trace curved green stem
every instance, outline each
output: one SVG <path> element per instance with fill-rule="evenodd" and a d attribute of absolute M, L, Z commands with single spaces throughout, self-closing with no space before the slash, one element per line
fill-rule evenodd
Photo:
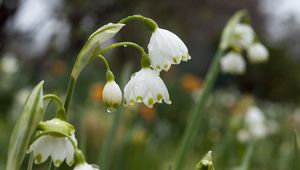
<path fill-rule="evenodd" d="M 57 104 L 59 108 L 63 108 L 63 104 L 61 100 L 57 95 L 53 94 L 47 94 L 43 96 L 43 100 L 48 100 L 48 99 L 56 101 Z"/>
<path fill-rule="evenodd" d="M 181 170 L 183 166 L 184 160 L 185 157 L 189 148 L 192 144 L 193 139 L 198 130 L 198 126 L 200 121 L 201 116 L 205 107 L 205 105 L 212 89 L 214 85 L 219 72 L 219 63 L 220 59 L 224 52 L 224 51 L 219 48 L 214 58 L 205 80 L 206 83 L 202 94 L 198 99 L 195 104 L 193 109 L 191 111 L 190 116 L 187 122 L 187 126 L 182 137 L 178 148 L 179 148 L 176 155 L 175 166 L 174 170 Z"/>
<path fill-rule="evenodd" d="M 142 68 L 146 68 L 150 67 L 150 60 L 148 55 L 145 51 L 144 48 L 135 43 L 131 42 L 117 42 L 119 43 L 115 43 L 106 47 L 102 49 L 96 53 L 95 53 L 94 57 L 91 58 L 91 62 L 95 57 L 100 57 L 98 56 L 104 53 L 109 50 L 114 49 L 112 48 L 123 47 L 121 46 L 125 47 L 130 46 L 135 48 L 140 51 L 142 58 L 141 62 Z"/>
<path fill-rule="evenodd" d="M 145 52 L 144 48 L 135 43 L 131 42 L 117 42 L 119 43 L 114 43 L 100 50 L 93 55 L 95 56 L 91 58 L 93 58 L 99 55 L 100 54 L 102 54 L 109 50 L 110 50 L 114 48 L 121 47 L 123 46 L 124 47 L 130 46 L 135 48 L 140 51 L 141 54 L 144 54 Z"/>
<path fill-rule="evenodd" d="M 110 70 L 110 67 L 106 59 L 103 55 L 100 54 L 95 57 L 98 58 L 103 61 L 107 70 Z"/>
<path fill-rule="evenodd" d="M 56 95 L 52 94 L 47 94 L 43 96 L 43 100 L 48 100 L 48 99 L 56 101 L 56 102 L 58 106 L 58 110 L 56 114 L 56 117 L 61 119 L 64 120 L 66 119 L 66 114 L 65 109 L 63 103 L 60 98 Z"/>
<path fill-rule="evenodd" d="M 140 20 L 144 22 L 144 23 L 152 32 L 155 31 L 156 28 L 158 28 L 158 26 L 156 22 L 150 18 L 145 17 L 141 15 L 131 15 L 133 16 L 129 16 L 119 21 L 119 23 L 125 24 L 130 21 L 136 20 Z"/>

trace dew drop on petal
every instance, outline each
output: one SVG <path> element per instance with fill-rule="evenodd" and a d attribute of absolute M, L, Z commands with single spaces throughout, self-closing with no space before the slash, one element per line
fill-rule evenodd
<path fill-rule="evenodd" d="M 133 73 L 131 76 L 131 78 L 135 76 L 136 74 L 137 73 Z"/>

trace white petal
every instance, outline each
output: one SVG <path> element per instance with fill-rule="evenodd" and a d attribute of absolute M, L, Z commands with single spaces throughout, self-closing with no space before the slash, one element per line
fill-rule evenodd
<path fill-rule="evenodd" d="M 243 48 L 247 48 L 248 47 L 253 43 L 254 37 L 254 32 L 251 26 L 247 24 L 246 24 L 238 23 L 233 30 L 233 34 L 231 38 L 232 40 L 232 42 L 231 42 L 233 46 L 238 46 Z"/>
<path fill-rule="evenodd" d="M 191 58 L 188 54 L 188 50 L 187 48 L 180 38 L 173 33 L 169 31 L 164 29 L 158 28 L 153 33 L 150 39 L 150 41 L 148 45 L 149 56 L 151 63 L 152 67 L 158 71 L 161 71 L 163 68 L 166 72 L 169 69 L 171 64 L 179 64 L 182 60 L 186 61 Z"/>
<path fill-rule="evenodd" d="M 30 146 L 30 150 L 33 151 L 35 162 L 37 164 L 44 163 L 42 162 L 46 161 L 50 154 L 51 149 L 51 145 L 48 144 L 48 136 L 43 136 L 39 138 Z"/>
<path fill-rule="evenodd" d="M 100 170 L 96 168 L 95 168 L 90 165 L 86 163 L 82 164 L 80 164 L 76 166 L 73 170 Z"/>
<path fill-rule="evenodd" d="M 63 162 L 66 157 L 67 153 L 66 148 L 66 143 L 67 139 L 64 137 L 52 137 L 52 144 L 53 148 L 51 153 L 51 157 L 53 162 L 56 167 L 59 167 L 62 162 Z"/>
<path fill-rule="evenodd" d="M 122 93 L 119 86 L 118 85 L 115 81 L 110 81 L 106 83 L 103 89 L 103 101 L 107 106 L 110 109 L 116 109 L 118 108 L 113 108 L 121 104 L 122 98 Z"/>
<path fill-rule="evenodd" d="M 266 62 L 268 60 L 269 56 L 268 50 L 267 50 L 265 46 L 264 46 L 260 43 L 255 43 L 251 45 L 247 50 L 247 54 L 248 54 L 247 56 L 250 62 L 253 63 L 259 63 Z"/>
<path fill-rule="evenodd" d="M 246 71 L 245 70 L 246 65 L 244 60 L 240 54 L 239 53 L 231 52 L 230 52 L 226 54 L 226 55 L 222 57 L 220 62 L 222 71 L 225 73 L 234 74 L 242 74 Z"/>

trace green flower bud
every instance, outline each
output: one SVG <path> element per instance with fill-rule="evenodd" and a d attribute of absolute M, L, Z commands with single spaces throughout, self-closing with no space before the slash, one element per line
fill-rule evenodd
<path fill-rule="evenodd" d="M 212 160 L 212 155 L 211 157 L 212 152 L 210 151 L 202 158 L 203 159 L 199 161 L 196 166 L 196 170 L 215 170 Z"/>

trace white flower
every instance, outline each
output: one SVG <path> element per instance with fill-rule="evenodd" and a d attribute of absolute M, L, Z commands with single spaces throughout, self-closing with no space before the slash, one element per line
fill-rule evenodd
<path fill-rule="evenodd" d="M 250 25 L 246 24 L 244 24 L 238 23 L 233 29 L 231 40 L 231 45 L 233 46 L 237 46 L 242 48 L 246 48 L 250 46 L 253 42 L 254 38 L 254 32 Z"/>
<path fill-rule="evenodd" d="M 188 50 L 186 46 L 178 36 L 171 32 L 167 30 L 159 28 L 157 28 L 152 34 L 150 41 L 148 45 L 149 57 L 153 68 L 158 71 L 161 71 L 162 69 L 166 71 L 170 69 L 171 64 L 178 64 L 182 61 L 180 60 L 186 61 L 192 58 L 190 56 L 188 53 Z"/>
<path fill-rule="evenodd" d="M 161 103 L 163 99 L 167 104 L 171 104 L 168 91 L 164 83 L 160 77 L 158 72 L 149 68 L 144 68 L 137 72 L 132 76 L 130 80 L 126 85 L 124 89 L 124 106 L 127 106 L 128 104 L 132 105 L 137 102 L 137 103 L 141 103 L 142 102 L 146 105 L 151 108 L 156 102 Z"/>
<path fill-rule="evenodd" d="M 80 164 L 76 166 L 73 170 L 100 170 L 98 168 L 94 168 L 94 167 L 86 163 L 82 164 Z"/>
<path fill-rule="evenodd" d="M 13 74 L 17 72 L 19 68 L 19 66 L 18 61 L 14 55 L 9 53 L 10 54 L 5 55 L 1 60 L 1 66 L 0 66 L 3 72 L 7 74 Z"/>
<path fill-rule="evenodd" d="M 268 51 L 265 46 L 260 43 L 255 43 L 251 45 L 250 46 L 247 50 L 248 58 L 251 63 L 261 63 L 267 61 L 269 57 L 269 55 Z"/>
<path fill-rule="evenodd" d="M 266 121 L 264 116 L 262 112 L 259 108 L 253 106 L 248 109 L 246 113 L 245 122 L 251 136 L 255 138 L 261 138 L 267 135 L 268 134 L 268 130 L 266 126 Z"/>
<path fill-rule="evenodd" d="M 233 52 L 229 52 L 224 56 L 222 57 L 220 62 L 221 66 L 221 70 L 225 73 L 234 74 L 242 74 L 246 71 L 245 70 L 246 65 L 244 60 L 240 54 L 238 53 Z"/>
<path fill-rule="evenodd" d="M 35 163 L 38 164 L 42 163 L 47 160 L 48 157 L 50 156 L 53 162 L 56 167 L 59 167 L 62 162 L 66 159 L 67 164 L 70 166 L 72 165 L 74 158 L 74 148 L 72 144 L 67 137 L 59 137 L 48 135 L 44 135 L 39 138 L 30 146 L 29 151 L 29 152 L 33 151 Z M 76 140 L 74 135 L 72 135 L 72 139 L 76 144 Z"/>
<path fill-rule="evenodd" d="M 119 86 L 118 85 L 115 81 L 108 81 L 105 85 L 103 91 L 103 100 L 104 104 L 108 107 L 108 109 L 112 111 L 117 109 L 121 103 L 122 101 L 122 93 Z"/>

